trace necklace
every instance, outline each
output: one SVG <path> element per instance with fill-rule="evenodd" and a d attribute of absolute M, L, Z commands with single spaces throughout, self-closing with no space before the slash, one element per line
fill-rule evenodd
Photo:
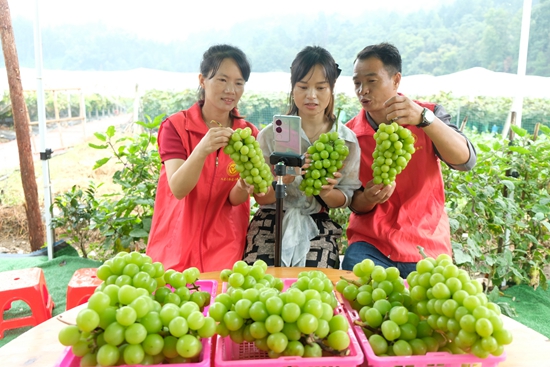
<path fill-rule="evenodd" d="M 206 122 L 205 120 L 205 123 L 209 128 L 214 127 L 223 127 L 225 126 L 221 123 L 215 120 L 211 120 L 210 122 Z M 231 124 L 230 122 L 228 126 L 232 125 Z"/>
<path fill-rule="evenodd" d="M 318 139 L 325 127 L 326 123 L 327 122 L 323 122 L 321 126 L 311 137 L 309 135 L 308 137 L 310 141 L 310 142 L 314 142 Z"/>

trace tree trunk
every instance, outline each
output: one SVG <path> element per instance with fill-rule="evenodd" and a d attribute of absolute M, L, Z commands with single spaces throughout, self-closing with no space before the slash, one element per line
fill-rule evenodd
<path fill-rule="evenodd" d="M 41 248 L 44 244 L 44 227 L 41 216 L 38 194 L 29 130 L 29 125 L 27 109 L 24 98 L 17 53 L 11 20 L 9 8 L 7 0 L 0 0 L 0 32 L 4 57 L 8 80 L 13 117 L 19 156 L 21 176 L 26 203 L 25 207 L 27 216 L 29 239 L 31 247 L 31 251 L 35 251 Z"/>

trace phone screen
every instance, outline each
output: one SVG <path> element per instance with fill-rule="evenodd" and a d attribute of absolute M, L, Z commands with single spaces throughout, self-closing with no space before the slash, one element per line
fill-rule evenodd
<path fill-rule="evenodd" d="M 280 153 L 293 153 L 298 155 L 302 155 L 301 148 L 301 119 L 299 116 L 283 115 L 274 115 L 273 120 L 273 127 L 275 146 L 275 152 Z M 301 175 L 301 167 L 287 167 L 287 174 Z"/>

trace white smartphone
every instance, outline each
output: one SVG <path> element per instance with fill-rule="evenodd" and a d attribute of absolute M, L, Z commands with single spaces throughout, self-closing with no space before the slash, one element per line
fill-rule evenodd
<path fill-rule="evenodd" d="M 301 119 L 299 116 L 285 115 L 274 115 L 273 120 L 274 146 L 274 153 L 290 154 L 295 154 L 298 156 L 302 156 L 301 147 Z M 287 174 L 301 175 L 301 167 L 295 167 L 287 166 Z"/>

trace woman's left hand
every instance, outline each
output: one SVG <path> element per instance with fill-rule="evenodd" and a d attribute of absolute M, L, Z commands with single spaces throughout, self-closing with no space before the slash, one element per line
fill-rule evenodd
<path fill-rule="evenodd" d="M 250 195 L 253 193 L 254 187 L 253 185 L 249 185 L 243 178 L 239 178 L 239 179 L 236 184 L 238 188 L 244 191 L 245 191 Z"/>
<path fill-rule="evenodd" d="M 334 178 L 327 178 L 328 185 L 325 185 L 321 186 L 321 188 L 319 196 L 322 198 L 329 194 L 334 188 L 337 185 L 338 181 L 337 179 L 342 177 L 342 175 L 339 171 L 334 173 Z"/>

